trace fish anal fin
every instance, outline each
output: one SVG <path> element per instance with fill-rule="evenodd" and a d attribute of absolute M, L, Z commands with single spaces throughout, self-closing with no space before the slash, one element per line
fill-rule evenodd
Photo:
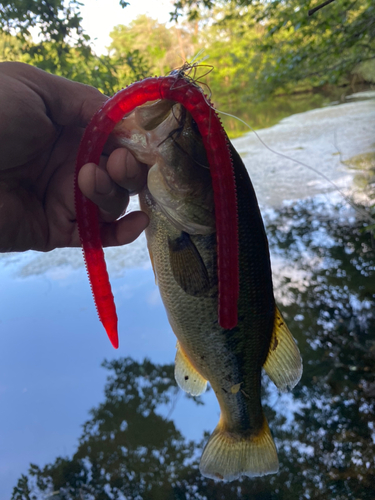
<path fill-rule="evenodd" d="M 173 275 L 176 281 L 179 285 L 188 295 L 197 296 L 205 296 L 210 288 L 210 282 L 208 273 L 205 265 L 196 247 L 187 233 L 181 231 L 181 235 L 173 240 L 169 239 L 168 242 L 170 262 Z"/>
<path fill-rule="evenodd" d="M 301 377 L 302 373 L 302 361 L 298 347 L 281 314 L 276 306 L 274 329 L 273 330 L 268 355 L 263 366 L 268 375 L 278 388 L 279 390 L 284 391 L 292 389 L 297 384 Z"/>
<path fill-rule="evenodd" d="M 207 382 L 198 372 L 195 368 L 190 361 L 188 357 L 178 342 L 177 343 L 177 351 L 175 361 L 175 378 L 180 388 L 193 396 L 198 396 L 206 390 L 207 386 Z"/>
<path fill-rule="evenodd" d="M 220 421 L 205 447 L 199 466 L 202 475 L 213 479 L 227 481 L 233 481 L 243 475 L 250 477 L 264 476 L 268 474 L 277 473 L 279 466 L 277 452 L 266 418 L 264 417 L 263 425 L 257 433 L 253 434 L 248 431 L 236 431 L 236 429 L 229 429 Z"/>

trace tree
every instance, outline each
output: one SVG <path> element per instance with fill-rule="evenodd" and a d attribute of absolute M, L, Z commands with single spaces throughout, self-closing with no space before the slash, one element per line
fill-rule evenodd
<path fill-rule="evenodd" d="M 79 8 L 82 4 L 77 0 L 69 0 L 67 3 L 62 0 L 54 0 L 50 1 L 40 0 L 32 0 L 30 1 L 21 0 L 10 2 L 0 2 L 0 30 L 12 34 L 16 34 L 24 39 L 30 38 L 30 29 L 37 27 L 40 31 L 41 36 L 43 40 L 57 43 L 66 42 L 68 38 L 72 38 L 76 37 L 76 44 L 82 43 L 87 40 L 83 35 L 83 31 L 80 25 L 81 20 Z"/>
<path fill-rule="evenodd" d="M 34 65 L 46 71 L 94 86 L 106 94 L 112 94 L 120 88 L 115 70 L 112 62 L 108 56 L 97 57 L 91 49 L 89 36 L 83 30 L 81 26 L 80 2 L 76 0 L 55 0 L 51 1 L 41 0 L 19 0 L 10 2 L 0 2 L 0 33 L 3 44 L 3 60 L 17 60 Z M 36 28 L 39 32 L 38 41 L 34 42 L 31 37 L 31 30 Z M 127 2 L 121 0 L 121 6 L 126 6 Z"/>
<path fill-rule="evenodd" d="M 87 44 L 89 37 L 83 32 L 79 8 L 81 4 L 78 0 L 70 0 L 66 3 L 62 0 L 55 0 L 51 1 L 37 0 L 28 1 L 22 0 L 15 2 L 0 2 L 0 31 L 15 36 L 23 45 L 23 50 L 29 53 L 31 61 L 39 62 L 43 61 L 44 69 L 65 68 L 69 55 L 72 41 L 82 57 L 86 58 L 91 51 Z M 31 28 L 38 28 L 40 41 L 34 44 L 31 39 Z"/>
<path fill-rule="evenodd" d="M 127 26 L 122 25 L 116 26 L 110 35 L 112 39 L 110 47 L 110 53 L 119 75 L 119 79 L 127 83 L 153 75 L 162 76 L 168 74 L 172 69 L 182 66 L 186 59 L 191 59 L 194 55 L 195 50 L 194 35 L 194 27 L 188 24 L 183 25 L 179 27 L 173 26 L 169 28 L 146 15 L 141 15 Z"/>
<path fill-rule="evenodd" d="M 375 6 L 372 0 L 344 0 L 332 3 L 309 17 L 308 10 L 321 2 L 317 0 L 304 3 L 299 0 L 288 0 L 284 2 L 273 0 L 266 2 L 259 0 L 179 0 L 175 5 L 174 17 L 176 20 L 185 8 L 192 18 L 201 18 L 207 10 L 211 11 L 215 8 L 230 7 L 231 14 L 226 13 L 222 22 L 237 15 L 246 6 L 250 7 L 257 25 L 263 26 L 266 33 L 257 47 L 258 55 L 247 62 L 249 66 L 257 69 L 257 79 L 255 83 L 255 89 L 259 95 L 265 96 L 281 90 L 292 91 L 298 83 L 299 89 L 308 86 L 321 86 L 327 84 L 338 84 L 354 70 L 361 62 L 375 60 Z"/>

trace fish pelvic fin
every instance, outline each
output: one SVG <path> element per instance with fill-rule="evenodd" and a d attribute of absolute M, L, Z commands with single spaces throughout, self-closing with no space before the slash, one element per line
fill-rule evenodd
<path fill-rule="evenodd" d="M 176 346 L 177 350 L 175 361 L 175 378 L 180 388 L 193 396 L 198 396 L 207 390 L 207 380 L 203 378 L 192 364 L 186 353 L 178 342 Z"/>
<path fill-rule="evenodd" d="M 206 296 L 210 288 L 210 279 L 205 265 L 202 258 L 190 237 L 190 235 L 182 231 L 180 236 L 173 240 L 169 239 L 168 244 L 170 263 L 173 275 L 179 286 L 188 294 L 192 296 Z"/>
<path fill-rule="evenodd" d="M 270 378 L 281 391 L 286 391 L 294 388 L 301 378 L 302 372 L 302 361 L 300 353 L 295 341 L 284 320 L 278 308 L 276 306 L 275 321 L 271 339 L 269 352 L 263 367 Z"/>
<path fill-rule="evenodd" d="M 250 477 L 263 476 L 269 474 L 275 473 L 279 470 L 279 465 L 276 448 L 266 419 L 264 416 L 262 428 L 255 434 L 250 431 L 244 431 L 232 430 L 223 425 L 222 418 L 211 436 L 203 452 L 199 468 L 203 476 L 217 480 L 228 481 L 233 481 L 243 475 Z"/>

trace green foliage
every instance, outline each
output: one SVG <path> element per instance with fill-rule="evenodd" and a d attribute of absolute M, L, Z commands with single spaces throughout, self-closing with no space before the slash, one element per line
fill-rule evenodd
<path fill-rule="evenodd" d="M 168 27 L 144 15 L 135 20 L 128 26 L 116 26 L 111 34 L 112 40 L 109 56 L 98 57 L 91 50 L 89 37 L 81 29 L 80 4 L 78 0 L 46 2 L 42 0 L 19 0 L 8 3 L 1 2 L 0 20 L 2 59 L 21 60 L 66 77 L 94 85 L 107 94 L 111 94 L 133 81 L 152 75 L 163 75 L 191 59 L 202 48 L 209 57 L 208 63 L 216 68 L 204 81 L 209 85 L 216 103 L 228 110 L 238 109 L 247 103 L 276 94 L 307 90 L 325 85 L 349 83 L 351 72 L 362 71 L 362 75 L 369 74 L 368 68 L 374 59 L 375 6 L 371 0 L 344 0 L 330 4 L 311 17 L 307 16 L 308 9 L 316 5 L 318 0 L 302 4 L 297 0 L 263 2 L 259 0 L 180 0 L 175 3 L 175 20 L 184 10 L 190 14 L 190 21 Z M 40 42 L 31 42 L 30 30 L 36 27 L 40 31 Z"/>
<path fill-rule="evenodd" d="M 26 63 L 30 61 L 30 57 L 28 53 L 24 51 L 24 43 L 18 38 L 4 31 L 0 33 L 0 61 L 18 61 Z"/>
<path fill-rule="evenodd" d="M 193 57 L 195 48 L 192 29 L 192 25 L 174 26 L 168 28 L 164 25 L 142 14 L 128 26 L 120 25 L 115 27 L 111 34 L 112 42 L 110 46 L 110 53 L 120 79 L 126 83 L 153 75 L 164 75 L 169 73 L 173 68 L 182 66 L 185 61 Z"/>
<path fill-rule="evenodd" d="M 321 2 L 317 0 L 304 3 L 299 0 L 272 0 L 265 2 L 258 0 L 180 0 L 175 5 L 174 17 L 178 18 L 185 10 L 194 18 L 205 18 L 213 15 L 216 24 L 225 30 L 229 44 L 234 40 L 228 37 L 231 32 L 231 25 L 235 25 L 235 40 L 242 44 L 238 36 L 241 30 L 245 39 L 256 26 L 264 31 L 257 40 L 250 41 L 249 50 L 254 53 L 245 59 L 246 55 L 241 53 L 241 61 L 248 63 L 248 76 L 255 75 L 250 86 L 255 95 L 264 97 L 277 92 L 290 92 L 304 88 L 320 87 L 326 84 L 342 84 L 358 63 L 375 58 L 375 3 L 371 0 L 345 0 L 334 2 L 309 17 L 308 10 Z M 214 15 L 219 10 L 223 14 L 220 22 Z"/>
<path fill-rule="evenodd" d="M 78 36 L 77 44 L 83 43 L 84 39 L 83 31 L 80 25 L 82 19 L 80 16 L 79 7 L 83 4 L 77 0 L 69 0 L 67 3 L 62 0 L 19 0 L 10 2 L 0 2 L 0 30 L 14 34 L 15 32 L 25 39 L 30 38 L 30 29 L 37 27 L 40 31 L 41 36 L 44 40 L 57 43 L 66 42 L 67 38 L 75 35 Z"/>
<path fill-rule="evenodd" d="M 208 56 L 207 63 L 214 67 L 214 71 L 209 74 L 206 81 L 213 95 L 214 102 L 221 108 L 228 110 L 238 107 L 239 100 L 243 107 L 245 102 L 254 97 L 254 86 L 257 79 L 260 58 L 258 52 L 258 48 L 265 33 L 265 29 L 255 23 L 253 10 L 247 7 L 237 8 L 233 1 L 228 4 L 215 8 L 209 16 L 203 17 L 201 21 L 204 26 L 201 30 L 200 47 L 204 48 Z"/>
<path fill-rule="evenodd" d="M 375 59 L 371 59 L 373 60 L 365 61 L 357 65 L 353 70 L 353 74 L 358 76 L 368 82 L 375 83 Z"/>
<path fill-rule="evenodd" d="M 40 0 L 18 0 L 10 2 L 0 2 L 0 60 L 16 60 L 34 65 L 46 71 L 88 84 L 94 85 L 104 93 L 113 94 L 118 87 L 116 75 L 112 69 L 111 62 L 108 57 L 99 57 L 94 54 L 91 49 L 88 35 L 83 32 L 79 8 L 82 4 L 76 0 L 65 2 L 61 0 L 48 1 Z M 34 42 L 31 38 L 31 29 L 37 29 L 39 33 L 38 41 Z"/>
<path fill-rule="evenodd" d="M 268 84 L 267 91 L 272 91 L 280 85 L 293 85 L 293 82 L 302 82 L 306 80 L 313 86 L 321 86 L 328 83 L 337 84 L 341 82 L 343 77 L 347 76 L 359 62 L 374 58 L 375 48 L 375 4 L 370 0 L 360 0 L 356 1 L 346 0 L 335 2 L 310 17 L 307 16 L 307 6 L 301 9 L 301 4 L 296 0 L 290 0 L 283 6 L 278 6 L 272 1 L 262 15 L 268 19 L 268 39 L 263 46 L 269 51 L 273 51 L 272 65 L 266 75 L 263 70 L 263 81 Z M 310 2 L 310 7 L 315 6 L 319 2 Z"/>
<path fill-rule="evenodd" d="M 28 55 L 28 62 L 48 71 L 62 74 L 69 69 L 72 53 L 71 40 L 74 40 L 75 53 L 85 63 L 90 55 L 90 49 L 87 43 L 90 38 L 82 32 L 79 8 L 82 4 L 76 0 L 65 2 L 61 0 L 46 1 L 42 0 L 19 0 L 11 2 L 0 2 L 1 7 L 0 14 L 0 31 L 5 34 L 12 35 L 17 39 L 18 43 L 22 43 L 22 51 Z M 38 29 L 40 42 L 34 43 L 31 38 L 31 29 Z"/>
<path fill-rule="evenodd" d="M 200 16 L 200 10 L 201 6 L 207 9 L 211 9 L 215 4 L 215 0 L 176 0 L 174 3 L 174 10 L 171 14 L 171 18 L 177 21 L 178 19 L 184 12 L 186 9 L 188 12 L 189 20 L 197 20 Z"/>

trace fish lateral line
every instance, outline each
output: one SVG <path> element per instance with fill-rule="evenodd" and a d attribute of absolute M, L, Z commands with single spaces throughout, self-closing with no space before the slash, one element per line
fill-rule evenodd
<path fill-rule="evenodd" d="M 216 224 L 218 276 L 218 322 L 224 329 L 233 329 L 237 324 L 237 303 L 239 295 L 239 266 L 237 201 L 233 165 L 229 148 L 229 141 L 219 118 L 201 88 L 193 81 L 178 73 L 164 77 L 151 77 L 134 83 L 118 92 L 103 105 L 94 116 L 84 132 L 78 152 L 74 180 L 75 206 L 78 230 L 94 299 L 99 317 L 113 346 L 118 348 L 118 323 L 116 309 L 107 271 L 100 233 L 98 207 L 82 194 L 78 186 L 78 174 L 84 164 L 91 163 L 99 164 L 100 156 L 107 140 L 115 125 L 136 108 L 150 101 L 166 99 L 178 102 L 189 112 L 196 123 L 202 138 L 210 168 L 213 188 Z M 220 169 L 215 167 L 220 164 Z"/>

